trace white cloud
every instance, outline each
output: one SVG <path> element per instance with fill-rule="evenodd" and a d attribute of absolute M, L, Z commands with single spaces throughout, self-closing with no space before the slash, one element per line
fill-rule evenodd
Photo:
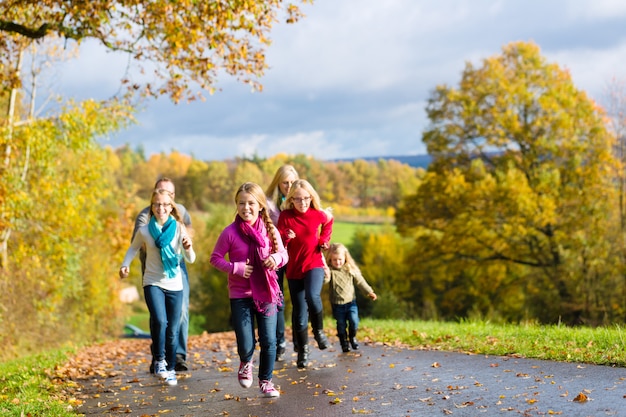
<path fill-rule="evenodd" d="M 626 2 L 615 0 L 442 0 L 436 2 L 425 0 L 316 0 L 314 4 L 303 6 L 307 17 L 295 25 L 278 24 L 271 36 L 273 42 L 266 57 L 270 68 L 263 79 L 264 92 L 251 94 L 248 88 L 229 78 L 219 79 L 222 90 L 202 103 L 170 105 L 165 98 L 149 104 L 147 111 L 138 115 L 140 124 L 110 140 L 110 144 L 143 143 L 147 153 L 176 149 L 204 159 L 215 159 L 254 154 L 268 156 L 281 152 L 306 153 L 324 159 L 422 153 L 421 133 L 427 122 L 424 109 L 428 95 L 439 84 L 457 85 L 467 61 L 478 65 L 482 59 L 500 53 L 502 46 L 514 41 L 535 41 L 548 60 L 570 70 L 575 84 L 597 99 L 611 77 L 625 78 L 626 38 Z M 62 72 L 66 90 L 85 95 L 100 94 L 103 98 L 114 93 L 126 67 L 125 56 L 104 53 L 95 43 L 83 48 L 82 57 Z"/>

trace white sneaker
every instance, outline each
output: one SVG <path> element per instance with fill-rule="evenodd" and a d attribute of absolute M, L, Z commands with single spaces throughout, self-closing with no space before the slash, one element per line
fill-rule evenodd
<path fill-rule="evenodd" d="M 175 386 L 177 385 L 177 381 L 176 372 L 173 370 L 169 371 L 167 371 L 167 375 L 164 380 L 165 383 L 170 386 Z"/>
<path fill-rule="evenodd" d="M 156 361 L 155 364 L 155 375 L 162 379 L 166 378 L 168 373 L 167 368 L 167 363 L 164 359 L 160 361 Z"/>

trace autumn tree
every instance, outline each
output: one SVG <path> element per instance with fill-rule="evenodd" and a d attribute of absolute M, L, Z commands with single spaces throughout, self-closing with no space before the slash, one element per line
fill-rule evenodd
<path fill-rule="evenodd" d="M 413 304 L 414 299 L 410 281 L 406 279 L 408 266 L 400 260 L 405 259 L 407 251 L 410 247 L 395 231 L 392 227 L 387 227 L 376 233 L 370 233 L 364 230 L 357 230 L 354 237 L 354 241 L 350 248 L 351 253 L 358 264 L 364 277 L 373 288 L 378 296 L 376 303 L 372 303 L 369 299 L 357 291 L 357 300 L 361 314 L 383 319 L 405 319 L 414 317 Z"/>
<path fill-rule="evenodd" d="M 416 194 L 404 200 L 396 218 L 399 231 L 415 237 L 415 250 L 408 258 L 414 272 L 412 278 L 430 286 L 434 292 L 454 288 L 468 295 L 488 289 L 492 303 L 498 303 L 497 293 L 507 294 L 520 307 L 516 319 L 523 319 L 527 311 L 544 322 L 596 323 L 616 317 L 621 313 L 614 306 L 622 304 L 614 290 L 622 285 L 616 278 L 620 266 L 615 252 L 616 232 L 616 194 L 612 179 L 616 161 L 611 152 L 613 141 L 605 126 L 602 113 L 596 104 L 574 86 L 569 73 L 542 58 L 538 47 L 532 43 L 516 42 L 505 46 L 500 54 L 483 60 L 479 67 L 467 62 L 458 87 L 438 86 L 428 99 L 427 112 L 430 123 L 422 137 L 433 160 Z M 517 288 L 517 294 L 511 294 L 511 288 Z M 488 313 L 486 302 L 482 313 Z"/>
<path fill-rule="evenodd" d="M 116 164 L 93 138 L 117 128 L 125 122 L 127 112 L 124 106 L 87 101 L 64 109 L 58 118 L 36 120 L 21 127 L 13 133 L 13 151 L 3 171 L 1 189 L 8 191 L 1 208 L 5 223 L 3 231 L 10 232 L 11 239 L 6 239 L 8 266 L 0 271 L 0 336 L 5 343 L 4 355 L 13 357 L 70 340 L 88 340 L 111 332 L 121 309 L 114 290 L 119 285 L 110 261 L 121 255 L 120 234 L 128 235 L 132 229 L 124 226 L 125 202 L 117 200 L 112 194 L 117 188 L 109 169 Z"/>
<path fill-rule="evenodd" d="M 212 0 L 202 1 L 191 0 L 167 1 L 110 0 L 85 2 L 71 2 L 60 0 L 44 0 L 35 2 L 24 0 L 0 2 L 0 85 L 11 88 L 19 85 L 21 79 L 18 72 L 7 70 L 16 59 L 24 42 L 56 36 L 61 42 L 94 40 L 108 50 L 127 54 L 131 62 L 137 65 L 137 70 L 122 80 L 132 92 L 136 90 L 152 96 L 168 95 L 175 103 L 184 98 L 195 98 L 194 85 L 212 92 L 221 71 L 261 90 L 259 79 L 266 69 L 265 48 L 270 44 L 269 31 L 281 16 L 290 24 L 303 16 L 297 5 L 279 0 L 219 1 Z M 153 74 L 155 78 L 141 77 L 141 73 Z M 304 0 L 298 3 L 309 3 Z"/>

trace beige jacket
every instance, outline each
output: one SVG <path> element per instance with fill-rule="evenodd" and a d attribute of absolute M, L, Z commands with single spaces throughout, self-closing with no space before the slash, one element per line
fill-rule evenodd
<path fill-rule="evenodd" d="M 350 273 L 346 267 L 345 267 L 340 270 L 330 268 L 329 291 L 331 304 L 338 304 L 338 305 L 350 303 L 356 298 L 355 287 L 357 287 L 366 295 L 374 292 L 370 285 L 366 281 L 359 271 L 358 275 Z"/>

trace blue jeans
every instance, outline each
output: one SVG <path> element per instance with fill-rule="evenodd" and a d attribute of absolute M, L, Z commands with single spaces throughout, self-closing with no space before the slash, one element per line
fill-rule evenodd
<path fill-rule="evenodd" d="M 144 286 L 144 294 L 147 306 L 150 313 L 150 329 L 152 341 L 152 349 L 154 360 L 166 360 L 168 370 L 173 370 L 176 363 L 176 347 L 181 319 L 180 318 L 183 295 L 183 291 L 169 291 L 153 285 Z"/>
<path fill-rule="evenodd" d="M 308 329 L 308 315 L 319 314 L 323 310 L 321 297 L 321 293 L 324 277 L 324 272 L 323 268 L 314 268 L 305 273 L 303 279 L 287 279 L 290 292 L 293 310 L 292 311 L 292 330 L 295 332 L 300 332 Z"/>
<path fill-rule="evenodd" d="M 286 266 L 282 266 L 277 272 L 278 282 L 280 289 L 283 294 L 283 304 L 278 307 L 277 315 L 276 334 L 276 340 L 277 346 L 285 347 L 286 342 L 285 339 L 285 327 L 284 304 L 284 278 Z"/>
<path fill-rule="evenodd" d="M 189 302 L 190 292 L 188 271 L 184 259 L 180 263 L 181 272 L 183 279 L 183 295 L 181 317 L 179 335 L 177 339 L 176 355 L 181 355 L 185 361 L 187 358 L 187 345 L 188 339 L 189 317 Z"/>
<path fill-rule="evenodd" d="M 336 321 L 336 328 L 339 335 L 345 335 L 348 328 L 350 334 L 355 334 L 359 324 L 358 307 L 355 299 L 352 302 L 344 304 L 332 304 L 332 310 L 333 316 Z"/>
<path fill-rule="evenodd" d="M 260 348 L 261 347 L 258 376 L 258 380 L 271 380 L 274 368 L 274 364 L 276 355 L 276 327 L 277 313 L 267 316 L 257 311 L 252 298 L 242 298 L 240 299 L 230 299 L 232 322 L 236 337 L 238 354 L 241 362 L 248 362 L 252 361 L 256 345 L 254 325 L 255 318 L 257 323 Z"/>

